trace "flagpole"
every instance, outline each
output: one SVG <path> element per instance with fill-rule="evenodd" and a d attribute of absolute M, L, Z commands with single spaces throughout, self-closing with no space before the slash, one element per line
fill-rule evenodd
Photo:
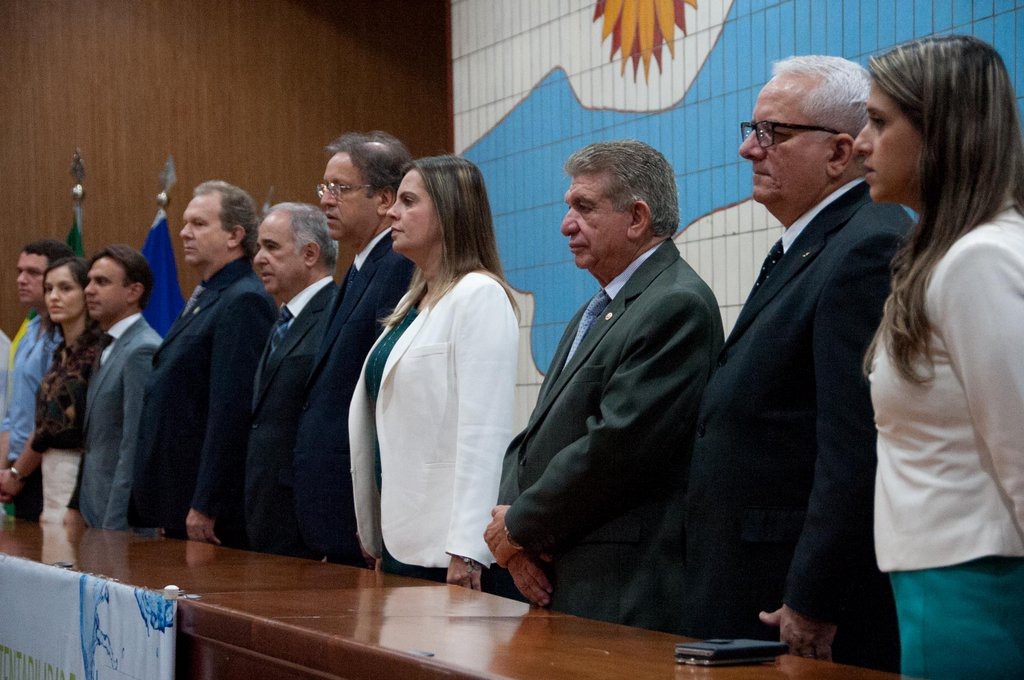
<path fill-rule="evenodd" d="M 173 156 L 169 154 L 163 170 L 160 175 L 161 190 L 156 198 L 158 209 L 153 223 L 149 230 L 141 251 L 149 263 L 154 279 L 152 295 L 143 313 L 147 321 L 161 336 L 165 335 L 184 305 L 178 280 L 173 248 L 170 240 L 166 210 L 169 203 L 169 191 L 176 181 L 176 174 Z"/>

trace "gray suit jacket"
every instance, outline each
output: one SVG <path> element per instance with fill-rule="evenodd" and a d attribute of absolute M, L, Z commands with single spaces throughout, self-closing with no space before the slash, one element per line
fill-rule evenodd
<path fill-rule="evenodd" d="M 85 419 L 86 436 L 79 503 L 79 508 L 88 526 L 105 529 L 124 530 L 128 528 L 127 510 L 132 484 L 137 434 L 144 388 L 152 366 L 152 358 L 162 339 L 141 317 L 125 331 L 112 346 L 109 356 L 94 373 L 88 385 Z"/>
<path fill-rule="evenodd" d="M 590 618 L 679 633 L 683 562 L 682 503 L 699 401 L 724 336 L 718 306 L 712 291 L 681 258 L 675 245 L 667 240 L 637 270 L 599 318 L 566 365 L 566 358 L 584 309 L 576 313 L 559 344 L 526 429 L 512 441 L 505 456 L 499 496 L 500 504 L 511 504 L 505 520 L 511 536 L 531 552 L 552 554 L 549 573 L 553 580 L 552 609 Z"/>

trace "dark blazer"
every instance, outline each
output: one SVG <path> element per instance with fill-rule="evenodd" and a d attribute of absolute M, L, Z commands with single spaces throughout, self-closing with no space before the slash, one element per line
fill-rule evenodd
<path fill-rule="evenodd" d="M 505 523 L 512 537 L 530 551 L 551 554 L 552 609 L 592 618 L 678 633 L 682 579 L 682 501 L 697 411 L 703 389 L 722 342 L 722 323 L 715 295 L 681 258 L 675 244 L 667 240 L 640 266 L 595 323 L 568 364 L 563 366 L 584 309 L 571 320 L 558 346 L 527 427 L 511 443 L 504 459 L 499 504 L 511 504 Z"/>
<path fill-rule="evenodd" d="M 129 326 L 111 347 L 109 355 L 94 372 L 88 385 L 85 419 L 85 453 L 82 462 L 79 508 L 88 527 L 116 530 L 128 530 L 128 504 L 130 499 L 143 394 L 152 368 L 152 358 L 162 339 L 141 316 L 136 322 Z"/>
<path fill-rule="evenodd" d="M 412 263 L 392 250 L 390 237 L 385 237 L 372 250 L 358 273 L 347 276 L 334 300 L 330 319 L 307 382 L 293 457 L 297 519 L 304 542 L 319 556 L 327 556 L 330 561 L 364 566 L 357 538 L 352 490 L 348 426 L 348 412 L 354 389 L 367 353 L 382 330 L 380 321 L 391 312 L 408 287 L 412 273 Z"/>
<path fill-rule="evenodd" d="M 306 383 L 328 319 L 328 312 L 336 291 L 335 283 L 330 282 L 310 299 L 288 328 L 273 356 L 268 356 L 270 347 L 269 336 L 254 379 L 252 406 L 252 418 L 245 472 L 245 504 L 247 534 L 252 550 L 299 557 L 316 557 L 302 541 L 296 518 L 292 457 Z"/>
<path fill-rule="evenodd" d="M 193 309 L 176 320 L 154 356 L 152 372 L 143 399 L 130 522 L 136 526 L 164 528 L 172 537 L 185 538 L 185 519 L 190 507 L 216 518 L 215 533 L 227 546 L 245 546 L 243 507 L 243 481 L 253 379 L 264 342 L 276 316 L 275 307 L 245 257 L 229 263 L 211 277 Z"/>
<path fill-rule="evenodd" d="M 758 622 L 758 612 L 775 610 L 784 603 L 805 615 L 839 625 L 833 650 L 836 661 L 898 670 L 898 643 L 891 589 L 875 563 L 872 522 L 876 451 L 872 409 L 862 365 L 863 355 L 878 325 L 890 284 L 890 260 L 911 222 L 901 207 L 872 204 L 863 182 L 829 205 L 805 228 L 759 290 L 747 300 L 721 352 L 701 405 L 686 505 L 686 586 L 682 609 L 686 616 L 685 633 L 692 636 L 778 639 L 779 632 Z"/>

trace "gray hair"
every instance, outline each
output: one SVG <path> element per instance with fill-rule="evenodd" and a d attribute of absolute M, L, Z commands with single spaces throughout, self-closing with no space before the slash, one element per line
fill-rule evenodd
<path fill-rule="evenodd" d="M 773 63 L 772 69 L 773 79 L 781 75 L 814 78 L 819 83 L 807 95 L 803 102 L 803 112 L 817 124 L 833 128 L 856 137 L 867 122 L 866 103 L 870 88 L 870 78 L 867 70 L 855 62 L 839 57 L 819 55 L 804 55 L 791 57 Z"/>
<path fill-rule="evenodd" d="M 194 190 L 194 197 L 202 196 L 217 192 L 221 197 L 221 208 L 219 216 L 223 230 L 230 232 L 234 227 L 239 226 L 245 231 L 242 245 L 244 256 L 251 261 L 258 249 L 257 241 L 259 221 L 256 204 L 250 195 L 242 189 L 225 181 L 217 180 L 211 180 L 199 184 Z"/>
<path fill-rule="evenodd" d="M 616 210 L 627 210 L 634 201 L 644 201 L 651 209 L 651 231 L 657 237 L 671 237 L 679 227 L 678 193 L 673 169 L 663 155 L 652 147 L 636 139 L 593 143 L 573 153 L 565 163 L 565 171 L 572 177 L 587 174 L 605 174 L 608 178 L 606 185 L 607 194 Z"/>
<path fill-rule="evenodd" d="M 338 255 L 338 245 L 329 235 L 327 218 L 319 208 L 309 204 L 294 202 L 284 202 L 273 205 L 268 211 L 267 215 L 277 212 L 283 212 L 290 216 L 291 232 L 295 245 L 295 252 L 298 253 L 302 247 L 309 243 L 313 243 L 319 246 L 321 263 L 332 273 L 335 268 Z"/>
<path fill-rule="evenodd" d="M 381 131 L 372 131 L 367 133 L 357 132 L 345 133 L 326 146 L 326 151 L 332 156 L 342 153 L 347 153 L 353 165 L 361 174 L 363 183 L 369 184 L 368 195 L 386 188 L 396 192 L 404 175 L 403 168 L 412 160 L 412 156 L 403 143 L 391 134 Z"/>

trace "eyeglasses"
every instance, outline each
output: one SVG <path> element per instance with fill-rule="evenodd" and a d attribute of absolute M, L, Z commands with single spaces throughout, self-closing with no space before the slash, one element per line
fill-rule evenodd
<path fill-rule="evenodd" d="M 768 120 L 745 122 L 740 122 L 741 136 L 741 141 L 745 141 L 751 134 L 756 132 L 756 138 L 760 147 L 765 148 L 771 147 L 776 143 L 775 136 L 775 128 L 785 128 L 800 131 L 821 131 L 833 134 L 839 134 L 838 130 L 821 126 L 794 124 Z"/>
<path fill-rule="evenodd" d="M 336 200 L 340 200 L 345 193 L 362 188 L 372 188 L 370 184 L 349 185 L 345 184 L 338 184 L 332 183 L 323 184 L 323 183 L 316 185 L 316 192 L 318 197 L 322 198 L 326 193 L 330 193 Z"/>

